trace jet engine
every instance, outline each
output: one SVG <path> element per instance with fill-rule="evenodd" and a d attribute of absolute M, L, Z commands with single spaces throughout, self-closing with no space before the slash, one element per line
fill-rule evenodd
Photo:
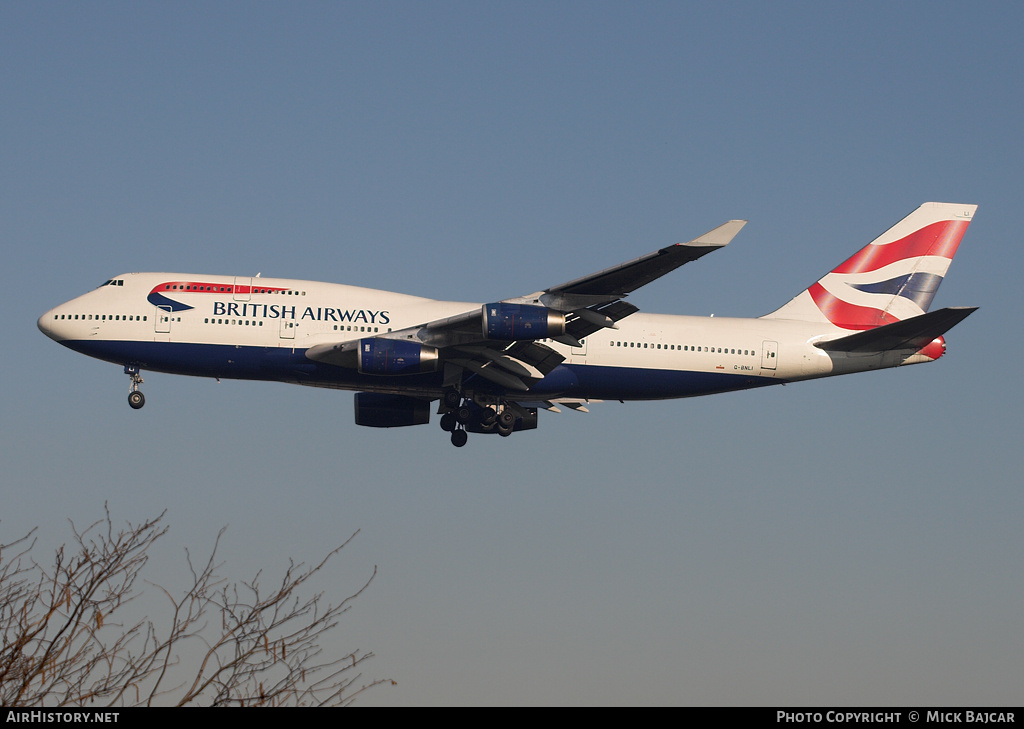
<path fill-rule="evenodd" d="M 440 362 L 437 348 L 411 341 L 376 338 L 365 338 L 359 341 L 357 368 L 360 373 L 375 375 L 408 375 L 436 371 Z"/>
<path fill-rule="evenodd" d="M 483 335 L 488 339 L 508 341 L 519 340 L 534 340 L 560 336 L 565 333 L 565 315 L 542 306 L 502 303 L 485 304 L 482 308 L 482 325 Z"/>

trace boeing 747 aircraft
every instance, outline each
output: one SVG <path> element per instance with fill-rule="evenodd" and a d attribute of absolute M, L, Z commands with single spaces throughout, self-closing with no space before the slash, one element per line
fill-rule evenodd
<path fill-rule="evenodd" d="M 642 286 L 729 243 L 746 221 L 732 220 L 688 242 L 669 246 L 635 260 L 524 296 L 483 304 L 444 301 L 338 284 L 255 277 L 128 272 L 42 315 L 37 324 L 47 336 L 78 352 L 123 366 L 131 381 L 128 404 L 138 410 L 146 401 L 139 387 L 143 370 L 207 377 L 266 380 L 355 391 L 355 423 L 375 428 L 427 424 L 435 400 L 441 425 L 457 448 L 466 444 L 469 432 L 508 434 L 537 427 L 539 408 L 557 412 L 559 405 L 582 411 L 592 402 L 682 398 L 933 361 L 945 353 L 944 333 L 976 310 L 968 306 L 927 312 L 977 206 L 927 202 L 776 311 L 750 319 L 643 314 L 625 298 Z"/>

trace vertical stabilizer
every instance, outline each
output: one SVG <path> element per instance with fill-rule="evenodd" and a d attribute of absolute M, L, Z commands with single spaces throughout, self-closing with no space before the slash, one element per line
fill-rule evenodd
<path fill-rule="evenodd" d="M 848 330 L 866 330 L 918 316 L 927 311 L 977 207 L 977 205 L 929 202 L 924 204 L 782 307 L 762 318 L 820 322 Z"/>

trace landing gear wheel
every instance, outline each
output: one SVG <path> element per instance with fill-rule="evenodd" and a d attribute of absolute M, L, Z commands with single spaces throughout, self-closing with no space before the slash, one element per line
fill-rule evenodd
<path fill-rule="evenodd" d="M 454 409 L 458 407 L 461 401 L 461 395 L 456 389 L 448 389 L 444 391 L 443 398 L 444 406 L 450 409 Z"/>
<path fill-rule="evenodd" d="M 498 421 L 499 433 L 506 429 L 510 432 L 512 431 L 515 421 L 515 416 L 511 411 L 506 408 L 498 415 Z"/>
<path fill-rule="evenodd" d="M 463 405 L 456 410 L 455 413 L 456 420 L 461 424 L 466 424 L 471 421 L 473 414 L 472 409 L 467 405 Z"/>
<path fill-rule="evenodd" d="M 512 434 L 514 428 L 513 426 L 503 427 L 499 422 L 496 426 L 496 429 L 499 435 L 503 437 L 507 437 Z"/>
<path fill-rule="evenodd" d="M 465 430 L 460 429 L 458 430 L 454 430 L 451 434 L 451 441 L 453 446 L 461 448 L 467 443 L 468 435 Z"/>
<path fill-rule="evenodd" d="M 130 392 L 128 398 L 130 407 L 137 410 L 143 407 L 145 403 L 145 398 L 143 394 L 139 389 L 139 385 L 143 384 L 143 379 L 140 374 L 138 366 L 131 364 L 124 364 L 124 370 L 125 374 L 129 375 L 131 382 Z"/>
<path fill-rule="evenodd" d="M 441 429 L 447 432 L 453 432 L 456 427 L 456 419 L 455 414 L 451 412 L 447 412 L 441 416 L 440 423 Z"/>

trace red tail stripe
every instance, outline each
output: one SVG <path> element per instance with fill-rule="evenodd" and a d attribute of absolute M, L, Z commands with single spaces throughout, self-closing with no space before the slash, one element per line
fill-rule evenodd
<path fill-rule="evenodd" d="M 970 221 L 952 220 L 934 223 L 924 227 L 899 240 L 883 245 L 868 245 L 835 269 L 833 273 L 862 273 L 876 270 L 897 261 L 927 255 L 944 257 L 952 260 Z"/>
<path fill-rule="evenodd" d="M 900 321 L 896 318 L 884 311 L 875 308 L 859 306 L 840 300 L 817 283 L 810 287 L 809 291 L 815 303 L 825 316 L 834 324 L 845 329 L 856 330 L 865 330 Z"/>

